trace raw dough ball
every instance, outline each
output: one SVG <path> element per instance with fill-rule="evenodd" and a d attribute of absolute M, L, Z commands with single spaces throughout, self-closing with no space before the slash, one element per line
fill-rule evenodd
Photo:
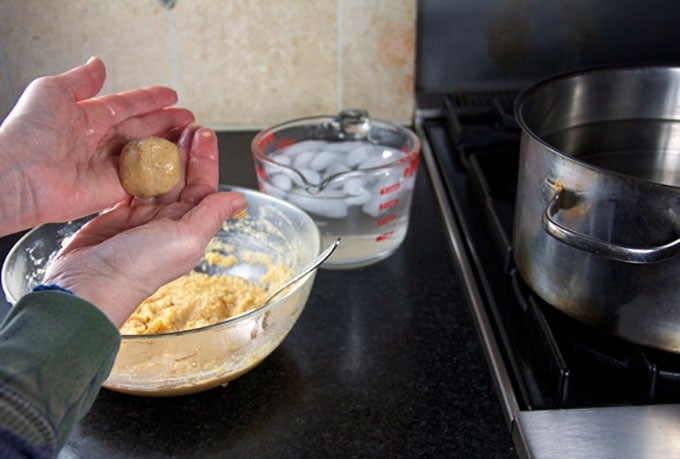
<path fill-rule="evenodd" d="M 122 186 L 128 194 L 144 198 L 156 196 L 170 191 L 178 182 L 180 178 L 180 159 L 178 150 L 175 144 L 165 139 L 156 137 L 148 137 L 143 139 L 129 142 L 122 150 L 119 160 L 119 176 Z"/>

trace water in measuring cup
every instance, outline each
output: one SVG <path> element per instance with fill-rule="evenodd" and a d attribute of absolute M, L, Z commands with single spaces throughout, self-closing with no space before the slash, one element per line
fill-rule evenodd
<path fill-rule="evenodd" d="M 417 165 L 417 158 L 408 160 L 405 153 L 397 149 L 373 144 L 366 141 L 323 141 L 310 140 L 299 142 L 271 153 L 269 157 L 275 164 L 268 163 L 258 172 L 259 186 L 265 192 L 293 203 L 307 211 L 314 219 L 322 234 L 323 246 L 329 245 L 339 236 L 343 239 L 335 252 L 323 265 L 328 268 L 345 268 L 363 266 L 385 258 L 395 251 L 404 239 L 408 228 L 409 215 Z"/>

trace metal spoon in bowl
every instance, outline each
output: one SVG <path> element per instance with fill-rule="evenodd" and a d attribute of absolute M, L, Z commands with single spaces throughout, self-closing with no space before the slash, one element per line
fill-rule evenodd
<path fill-rule="evenodd" d="M 263 306 L 268 304 L 278 295 L 289 287 L 297 282 L 324 262 L 333 252 L 339 244 L 341 239 L 339 236 L 334 242 L 318 255 L 296 275 L 294 276 L 272 292 L 268 297 Z"/>

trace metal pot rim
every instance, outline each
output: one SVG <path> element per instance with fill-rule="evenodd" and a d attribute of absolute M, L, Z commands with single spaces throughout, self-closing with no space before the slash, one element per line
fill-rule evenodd
<path fill-rule="evenodd" d="M 558 84 L 578 78 L 585 78 L 591 75 L 603 75 L 624 72 L 675 72 L 680 73 L 680 66 L 648 65 L 614 65 L 593 67 L 557 74 L 532 84 L 522 90 L 515 100 L 514 105 L 514 114 L 518 124 L 522 131 L 522 137 L 527 136 L 551 152 L 565 159 L 573 162 L 589 170 L 621 180 L 633 183 L 637 186 L 653 187 L 670 192 L 680 192 L 680 187 L 648 180 L 615 171 L 596 165 L 565 152 L 548 143 L 530 127 L 524 115 L 526 104 L 530 99 Z"/>

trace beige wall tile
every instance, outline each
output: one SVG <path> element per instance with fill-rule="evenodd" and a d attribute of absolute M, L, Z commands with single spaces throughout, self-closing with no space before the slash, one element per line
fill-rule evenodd
<path fill-rule="evenodd" d="M 175 85 L 168 44 L 169 29 L 166 13 L 157 1 L 121 0 L 114 1 L 60 0 L 56 1 L 26 0 L 19 1 L 1 0 L 0 36 L 15 96 L 23 89 L 30 80 L 42 75 L 58 73 L 85 62 L 92 54 L 102 57 L 107 65 L 107 80 L 103 92 L 110 92 L 154 84 Z"/>
<path fill-rule="evenodd" d="M 337 111 L 336 21 L 335 0 L 318 0 L 311 2 L 304 0 L 271 1 L 265 0 L 240 1 L 180 0 L 173 10 L 175 24 L 180 84 L 184 102 L 194 110 L 199 120 L 209 125 L 249 126 L 269 124 L 298 117 Z"/>
<path fill-rule="evenodd" d="M 2 54 L 0 54 L 0 120 L 8 113 L 12 106 L 15 98 L 12 92 L 11 82 L 9 81 L 8 74 L 8 68 L 5 61 L 2 58 Z"/>
<path fill-rule="evenodd" d="M 416 0 L 385 1 L 340 0 L 342 13 L 340 28 L 342 37 L 341 56 L 342 106 L 346 108 L 363 108 L 368 110 L 370 116 L 405 122 L 411 121 L 415 105 L 414 86 L 416 23 Z"/>
<path fill-rule="evenodd" d="M 411 120 L 414 105 L 415 39 L 416 0 L 179 0 L 172 10 L 165 10 L 157 0 L 0 0 L 0 46 L 3 51 L 0 75 L 0 110 L 3 115 L 29 81 L 41 75 L 58 73 L 83 62 L 91 55 L 101 56 L 107 65 L 108 79 L 103 91 L 110 92 L 154 84 L 169 85 L 179 90 L 180 104 L 193 109 L 200 123 L 220 128 L 242 128 L 259 127 L 299 117 L 334 113 L 343 108 L 365 108 L 373 116 L 404 122 Z"/>

